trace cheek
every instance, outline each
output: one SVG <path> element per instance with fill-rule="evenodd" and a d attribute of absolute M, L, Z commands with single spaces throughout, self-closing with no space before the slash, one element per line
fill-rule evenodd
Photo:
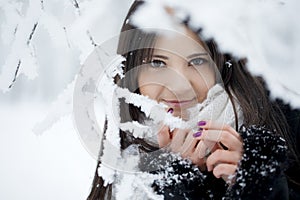
<path fill-rule="evenodd" d="M 151 99 L 159 101 L 159 97 L 160 97 L 163 90 L 163 87 L 159 85 L 153 84 L 140 84 L 142 85 L 138 88 L 140 89 L 140 93 L 145 96 L 147 96 Z"/>
<path fill-rule="evenodd" d="M 206 86 L 209 90 L 214 84 L 215 86 L 216 82 L 215 74 L 211 73 L 209 75 L 205 77 Z"/>
<path fill-rule="evenodd" d="M 207 72 L 202 74 L 201 74 L 196 78 L 193 85 L 194 85 L 194 90 L 195 90 L 197 94 L 198 100 L 199 103 L 203 102 L 204 99 L 206 99 L 208 91 L 211 87 L 215 85 L 216 81 L 214 73 L 210 71 Z"/>
<path fill-rule="evenodd" d="M 160 97 L 164 90 L 164 87 L 159 78 L 160 77 L 159 75 L 148 70 L 143 70 L 138 77 L 138 84 L 140 92 L 142 95 L 147 96 L 152 99 L 155 100 L 159 101 Z"/>

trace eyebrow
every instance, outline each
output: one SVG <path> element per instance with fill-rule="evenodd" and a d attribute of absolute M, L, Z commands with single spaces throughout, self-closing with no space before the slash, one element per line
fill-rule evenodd
<path fill-rule="evenodd" d="M 199 56 L 208 55 L 208 53 L 206 52 L 202 52 L 204 53 L 196 53 L 192 54 L 187 57 L 188 59 L 193 58 Z M 166 56 L 162 55 L 154 55 L 151 57 L 155 58 L 153 57 L 158 58 L 160 58 L 166 60 L 170 59 Z"/>
<path fill-rule="evenodd" d="M 153 57 L 160 58 L 166 60 L 168 60 L 168 57 L 163 55 L 153 55 Z"/>
<path fill-rule="evenodd" d="M 188 59 L 199 56 L 208 55 L 208 53 L 206 52 L 202 52 L 204 53 L 198 53 L 192 54 L 187 57 Z"/>

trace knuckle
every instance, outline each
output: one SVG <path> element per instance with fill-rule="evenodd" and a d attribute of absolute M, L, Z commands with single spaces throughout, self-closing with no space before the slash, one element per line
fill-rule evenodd
<path fill-rule="evenodd" d="M 184 158 L 190 158 L 188 153 L 186 152 L 181 152 L 181 156 Z"/>
<path fill-rule="evenodd" d="M 223 126 L 225 130 L 230 130 L 231 128 L 231 126 L 227 124 L 223 124 L 225 125 Z"/>
<path fill-rule="evenodd" d="M 228 131 L 223 131 L 223 133 L 221 135 L 221 141 L 228 141 L 230 139 L 230 135 Z"/>
<path fill-rule="evenodd" d="M 194 164 L 197 164 L 199 162 L 199 158 L 198 160 L 195 156 L 191 156 L 190 159 Z"/>
<path fill-rule="evenodd" d="M 227 169 L 225 165 L 219 165 L 215 168 L 219 171 L 225 172 Z"/>
<path fill-rule="evenodd" d="M 222 154 L 222 150 L 218 149 L 217 150 L 216 149 L 214 153 L 213 153 L 215 157 L 220 157 Z"/>
<path fill-rule="evenodd" d="M 240 152 L 236 152 L 236 155 L 235 156 L 237 161 L 240 161 L 242 158 L 242 153 Z"/>
<path fill-rule="evenodd" d="M 216 167 L 213 171 L 214 176 L 218 178 L 221 176 L 221 171 L 217 168 Z"/>

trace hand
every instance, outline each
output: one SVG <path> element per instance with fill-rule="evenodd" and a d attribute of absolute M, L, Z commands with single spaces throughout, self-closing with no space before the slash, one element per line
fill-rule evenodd
<path fill-rule="evenodd" d="M 194 138 L 199 141 L 195 151 L 200 157 L 204 156 L 207 147 L 206 143 L 212 144 L 216 144 L 210 155 L 208 155 L 206 162 L 207 170 L 213 172 L 214 176 L 218 178 L 222 177 L 226 181 L 231 181 L 230 179 L 235 173 L 237 169 L 239 161 L 241 160 L 243 151 L 243 145 L 242 140 L 239 134 L 232 127 L 228 125 L 210 121 L 203 124 L 205 124 L 199 127 L 203 129 L 201 136 Z"/>
<path fill-rule="evenodd" d="M 166 125 L 162 127 L 158 134 L 158 141 L 160 147 L 165 147 L 169 145 L 171 151 L 178 153 L 184 158 L 188 158 L 195 164 L 199 166 L 201 170 L 204 170 L 206 166 L 208 171 L 212 171 L 214 175 L 218 178 L 222 177 L 225 181 L 229 181 L 229 177 L 235 174 L 238 164 L 241 159 L 243 150 L 243 145 L 240 137 L 238 133 L 230 126 L 214 122 L 206 122 L 206 124 L 198 127 L 202 128 L 201 135 L 195 138 L 198 135 L 193 133 L 189 130 L 175 129 L 172 133 Z M 212 154 L 207 155 L 209 151 Z"/>
<path fill-rule="evenodd" d="M 158 138 L 159 148 L 163 148 L 167 147 L 172 152 L 180 154 L 183 158 L 187 158 L 189 159 L 195 164 L 199 166 L 201 170 L 205 170 L 206 166 L 205 165 L 205 159 L 207 158 L 202 157 L 201 159 L 195 150 L 199 141 L 193 137 L 193 133 L 191 130 L 183 129 L 176 129 L 171 132 L 168 126 L 164 125 L 159 131 L 158 134 Z"/>

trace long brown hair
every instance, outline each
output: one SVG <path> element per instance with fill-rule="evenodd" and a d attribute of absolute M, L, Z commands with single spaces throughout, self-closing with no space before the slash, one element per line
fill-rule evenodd
<path fill-rule="evenodd" d="M 243 122 L 245 126 L 252 125 L 262 125 L 267 126 L 270 130 L 275 130 L 289 141 L 290 140 L 287 129 L 285 118 L 277 105 L 270 103 L 262 78 L 252 76 L 246 68 L 247 59 L 238 59 L 227 53 L 225 54 L 220 52 L 217 45 L 213 39 L 203 41 L 212 59 L 215 63 L 219 70 L 224 84 L 225 89 L 234 105 L 234 97 L 239 103 L 243 113 L 244 120 Z M 135 11 L 143 2 L 141 1 L 135 1 L 131 7 L 123 24 L 121 32 L 125 33 L 120 36 L 118 48 L 118 53 L 122 55 L 126 58 L 124 71 L 127 72 L 142 64 L 142 59 L 151 57 L 152 48 L 139 48 L 146 46 L 151 47 L 155 40 L 155 33 L 146 33 L 136 27 L 130 23 L 130 18 Z M 98 161 L 90 195 L 88 196 L 88 200 L 111 199 L 112 195 L 112 185 L 105 186 L 102 177 L 98 176 L 97 170 L 101 162 Z M 131 144 L 135 143 L 140 145 L 141 150 L 146 151 L 152 151 L 157 149 L 157 147 L 152 146 L 143 140 L 135 138 L 128 133 L 120 131 L 121 143 L 121 148 L 124 149 Z M 122 115 L 121 118 L 123 121 L 130 120 L 143 121 L 144 117 L 138 108 L 131 105 L 126 105 L 122 101 L 120 107 Z M 132 77 L 121 80 L 117 77 L 116 78 L 120 86 L 125 87 L 134 92 L 139 93 L 137 85 L 137 80 L 136 75 L 130 73 Z M 193 31 L 201 37 L 201 29 Z M 187 18 L 183 23 L 188 27 L 189 20 Z M 230 61 L 231 67 L 226 66 L 226 61 Z M 237 113 L 235 113 L 236 125 L 238 124 Z M 132 33 L 125 34 L 131 30 L 136 30 Z"/>

